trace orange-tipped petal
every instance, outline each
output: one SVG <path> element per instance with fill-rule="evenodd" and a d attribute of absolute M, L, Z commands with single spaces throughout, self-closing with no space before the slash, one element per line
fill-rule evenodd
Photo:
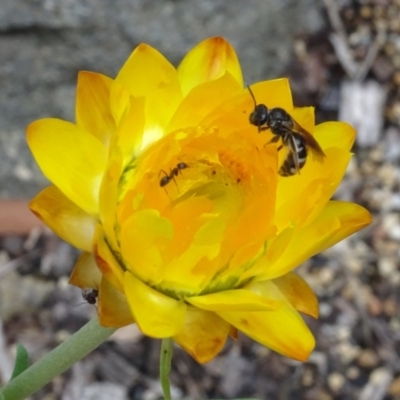
<path fill-rule="evenodd" d="M 69 280 L 69 283 L 78 287 L 82 289 L 89 288 L 98 289 L 100 285 L 102 275 L 97 265 L 92 253 L 83 252 L 78 259 L 74 267 Z"/>
<path fill-rule="evenodd" d="M 281 292 L 297 311 L 304 313 L 317 319 L 319 314 L 318 300 L 315 294 L 305 280 L 295 273 L 292 272 L 272 281 L 278 287 Z"/>
<path fill-rule="evenodd" d="M 134 320 L 127 302 L 125 295 L 119 291 L 103 276 L 99 289 L 98 304 L 99 321 L 102 326 L 107 327 L 114 327 L 116 328 L 128 325 L 134 322 Z"/>
<path fill-rule="evenodd" d="M 146 335 L 157 338 L 165 338 L 177 335 L 182 329 L 185 319 L 187 307 L 183 301 L 176 300 L 150 287 L 138 279 L 131 272 L 126 272 L 124 279 L 124 287 L 130 309 L 141 331 Z"/>
<path fill-rule="evenodd" d="M 200 363 L 207 363 L 219 353 L 223 348 L 230 330 L 230 325 L 213 312 L 206 311 L 197 309 L 192 307 L 188 307 L 184 324 L 180 332 L 173 339 Z"/>
<path fill-rule="evenodd" d="M 76 120 L 78 126 L 95 136 L 103 143 L 107 145 L 116 128 L 115 122 L 110 110 L 110 94 L 112 79 L 100 74 L 91 72 L 82 71 L 78 75 L 78 79 L 76 101 Z"/>
<path fill-rule="evenodd" d="M 241 69 L 237 56 L 234 49 L 226 40 L 221 37 L 212 37 L 200 43 L 188 52 L 178 68 L 178 72 L 182 90 L 185 95 L 195 87 L 203 83 L 217 79 L 227 72 L 236 80 L 240 87 L 243 87 L 243 81 Z"/>
<path fill-rule="evenodd" d="M 98 214 L 98 199 L 100 184 L 107 160 L 107 148 L 95 137 L 71 123 L 56 119 L 43 119 L 31 123 L 27 129 L 27 138 L 29 146 L 44 175 L 51 181 L 73 202 L 90 214 Z"/>
<path fill-rule="evenodd" d="M 31 211 L 65 241 L 78 248 L 86 251 L 91 252 L 93 248 L 92 242 L 95 229 L 97 223 L 97 219 L 83 210 L 69 199 L 55 186 L 51 186 L 41 191 L 31 202 L 30 207 Z"/>

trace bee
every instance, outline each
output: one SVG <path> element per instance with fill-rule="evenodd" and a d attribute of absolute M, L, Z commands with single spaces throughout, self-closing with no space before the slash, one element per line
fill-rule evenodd
<path fill-rule="evenodd" d="M 97 289 L 96 289 L 89 290 L 83 290 L 82 292 L 82 296 L 84 300 L 88 303 L 92 305 L 95 305 L 97 301 L 98 293 L 99 292 Z"/>
<path fill-rule="evenodd" d="M 313 136 L 303 128 L 282 108 L 276 108 L 268 109 L 266 105 L 262 104 L 257 104 L 255 97 L 249 86 L 247 87 L 254 101 L 255 108 L 248 118 L 251 124 L 257 126 L 259 132 L 270 129 L 274 136 L 269 143 L 275 143 L 282 139 L 282 145 L 278 148 L 278 152 L 284 145 L 289 149 L 289 153 L 278 171 L 280 175 L 285 177 L 292 176 L 301 171 L 307 161 L 308 150 L 311 150 L 312 154 L 316 157 L 319 162 L 322 162 L 325 154 L 320 146 Z"/>
<path fill-rule="evenodd" d="M 165 174 L 160 180 L 159 183 L 160 187 L 164 187 L 168 184 L 173 180 L 175 181 L 175 177 L 177 177 L 182 170 L 189 168 L 189 167 L 186 163 L 182 162 L 179 162 L 175 167 L 171 169 L 169 174 L 163 170 L 160 171 Z"/>

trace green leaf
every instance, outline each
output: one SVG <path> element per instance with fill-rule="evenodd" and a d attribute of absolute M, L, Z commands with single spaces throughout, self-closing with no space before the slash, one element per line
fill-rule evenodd
<path fill-rule="evenodd" d="M 18 344 L 17 345 L 17 351 L 16 360 L 12 375 L 11 380 L 18 376 L 19 375 L 28 368 L 30 363 L 29 360 L 29 356 L 27 351 L 22 345 Z"/>

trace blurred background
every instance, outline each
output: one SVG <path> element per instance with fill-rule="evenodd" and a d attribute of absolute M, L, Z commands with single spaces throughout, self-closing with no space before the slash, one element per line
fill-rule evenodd
<path fill-rule="evenodd" d="M 25 141 L 25 127 L 34 120 L 44 117 L 58 117 L 73 121 L 76 79 L 79 70 L 95 71 L 114 77 L 133 49 L 142 41 L 154 46 L 176 66 L 188 50 L 207 37 L 218 35 L 227 38 L 237 51 L 247 83 L 285 76 L 289 77 L 297 106 L 314 105 L 318 122 L 341 119 L 351 123 L 358 129 L 358 138 L 347 174 L 335 197 L 365 205 L 374 215 L 374 224 L 298 268 L 320 298 L 320 320 L 306 320 L 317 338 L 317 345 L 308 362 L 301 364 L 278 355 L 241 335 L 237 342 L 229 341 L 221 355 L 201 367 L 179 348 L 175 349 L 172 373 L 174 399 L 228 399 L 236 397 L 291 400 L 400 400 L 400 283 L 399 260 L 400 226 L 400 0 L 239 0 L 235 1 L 215 0 L 1 0 L 0 15 L 0 384 L 10 377 L 17 341 L 25 346 L 35 361 L 74 332 L 96 313 L 96 307 L 86 303 L 80 290 L 67 285 L 68 277 L 78 253 L 41 226 L 27 211 L 27 200 L 48 184 L 33 161 Z M 49 400 L 160 399 L 161 391 L 158 381 L 159 342 L 145 338 L 132 326 L 120 330 L 107 342 L 32 398 Z"/>

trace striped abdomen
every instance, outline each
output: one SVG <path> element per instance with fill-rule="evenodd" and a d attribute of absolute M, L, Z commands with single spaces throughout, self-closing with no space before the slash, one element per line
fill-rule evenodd
<path fill-rule="evenodd" d="M 282 176 L 292 176 L 299 172 L 301 168 L 303 168 L 306 162 L 307 156 L 307 150 L 304 139 L 295 133 L 292 133 L 297 148 L 297 152 L 291 149 L 290 149 L 288 154 L 282 165 L 279 170 L 279 174 Z M 297 161 L 298 168 L 296 168 L 296 159 Z"/>

